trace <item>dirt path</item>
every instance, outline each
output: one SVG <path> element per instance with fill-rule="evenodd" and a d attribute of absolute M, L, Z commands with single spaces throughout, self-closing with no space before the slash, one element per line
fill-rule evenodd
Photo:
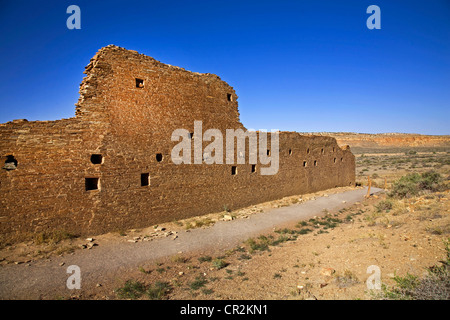
<path fill-rule="evenodd" d="M 137 268 L 145 263 L 176 255 L 181 252 L 215 252 L 233 247 L 251 237 L 284 225 L 324 214 L 322 210 L 326 209 L 331 212 L 347 207 L 363 199 L 366 194 L 367 189 L 358 189 L 350 191 L 324 196 L 299 204 L 295 204 L 287 207 L 275 208 L 269 211 L 252 215 L 245 219 L 238 219 L 230 221 L 220 221 L 207 228 L 201 228 L 180 232 L 177 238 L 167 237 L 146 242 L 112 242 L 102 244 L 91 250 L 78 250 L 73 254 L 19 265 L 11 264 L 0 267 L 0 299 L 53 299 L 72 294 L 73 290 L 67 289 L 66 282 L 68 278 L 67 267 L 71 265 L 79 266 L 81 273 L 81 292 L 94 287 L 99 283 L 115 281 L 132 268 Z M 374 193 L 382 190 L 373 188 Z"/>

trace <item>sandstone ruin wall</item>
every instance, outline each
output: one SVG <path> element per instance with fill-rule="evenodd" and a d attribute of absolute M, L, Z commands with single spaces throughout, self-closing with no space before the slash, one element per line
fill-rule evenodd
<path fill-rule="evenodd" d="M 2 242 L 24 239 L 36 233 L 60 230 L 79 235 L 92 235 L 131 228 L 145 227 L 164 222 L 220 211 L 225 207 L 235 209 L 287 196 L 317 191 L 340 186 L 355 185 L 355 159 L 349 148 L 340 148 L 333 137 L 322 136 L 305 136 L 295 132 L 281 132 L 279 147 L 280 164 L 278 174 L 266 176 L 259 174 L 261 165 L 243 164 L 174 164 L 171 160 L 171 150 L 178 143 L 170 140 L 174 129 L 183 128 L 193 132 L 194 121 L 202 121 L 203 132 L 210 128 L 219 129 L 245 129 L 239 118 L 236 91 L 216 75 L 195 73 L 159 62 L 150 57 L 115 46 L 108 46 L 98 51 L 85 69 L 86 75 L 80 86 L 80 98 L 76 105 L 75 117 L 54 121 L 36 121 L 16 120 L 0 125 L 0 149 L 3 169 L 0 169 L 0 189 L 2 193 L 0 215 Z M 203 148 L 209 143 L 202 142 Z"/>

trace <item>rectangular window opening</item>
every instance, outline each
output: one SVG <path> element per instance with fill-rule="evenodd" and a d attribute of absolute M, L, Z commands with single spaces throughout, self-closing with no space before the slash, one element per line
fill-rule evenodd
<path fill-rule="evenodd" d="M 255 173 L 256 171 L 256 165 L 253 164 L 251 168 L 251 173 Z"/>
<path fill-rule="evenodd" d="M 85 178 L 85 187 L 86 191 L 94 190 L 98 190 L 99 188 L 99 178 Z"/>
<path fill-rule="evenodd" d="M 237 173 L 237 167 L 236 166 L 232 166 L 231 169 L 231 175 L 236 175 Z"/>
<path fill-rule="evenodd" d="M 136 81 L 136 88 L 143 88 L 144 86 L 144 80 L 142 79 L 137 78 L 135 79 Z"/>
<path fill-rule="evenodd" d="M 142 173 L 141 176 L 141 186 L 149 186 L 150 184 L 150 178 L 149 173 Z"/>

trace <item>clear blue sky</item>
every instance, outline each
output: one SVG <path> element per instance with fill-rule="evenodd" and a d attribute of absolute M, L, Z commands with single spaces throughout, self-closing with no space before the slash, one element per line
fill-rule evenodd
<path fill-rule="evenodd" d="M 99 48 L 112 43 L 151 56 L 162 62 L 182 67 L 192 71 L 215 73 L 236 89 L 241 119 L 246 128 L 298 131 L 345 131 L 375 133 L 382 132 L 401 132 L 431 134 L 450 134 L 450 0 L 417 1 L 413 0 L 361 0 L 233 1 L 152 1 L 101 1 L 59 0 L 55 1 L 2 1 L 0 7 L 0 71 L 0 123 L 22 118 L 30 120 L 54 120 L 73 116 L 84 69 Z M 71 3 L 81 7 L 81 30 L 70 30 L 66 28 L 67 8 Z M 381 8 L 381 30 L 368 30 L 366 8 L 373 3 Z"/>

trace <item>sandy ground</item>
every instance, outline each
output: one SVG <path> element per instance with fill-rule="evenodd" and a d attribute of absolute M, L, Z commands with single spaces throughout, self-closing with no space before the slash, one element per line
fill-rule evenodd
<path fill-rule="evenodd" d="M 170 284 L 170 290 L 164 299 L 275 299 L 279 300 L 298 299 L 374 299 L 379 291 L 369 291 L 366 282 L 370 275 L 368 266 L 379 267 L 382 284 L 392 285 L 394 275 L 404 276 L 408 273 L 420 276 L 426 274 L 426 269 L 445 257 L 444 242 L 450 232 L 448 193 L 406 200 L 397 204 L 391 212 L 378 212 L 374 206 L 385 198 L 383 191 L 365 199 L 366 189 L 361 188 L 338 190 L 329 190 L 301 197 L 291 197 L 229 213 L 233 220 L 223 214 L 208 217 L 216 223 L 200 228 L 186 229 L 188 223 L 204 221 L 205 217 L 131 232 L 126 236 L 111 234 L 98 237 L 91 242 L 99 244 L 89 249 L 80 249 L 68 254 L 54 255 L 57 251 L 29 262 L 18 263 L 11 261 L 13 257 L 26 258 L 26 254 L 18 255 L 18 251 L 37 249 L 31 245 L 20 245 L 2 252 L 7 256 L 0 271 L 0 293 L 2 299 L 118 299 L 117 292 L 129 279 L 151 285 L 159 281 Z M 266 251 L 251 250 L 246 239 L 257 239 L 262 234 L 276 238 L 280 235 L 279 230 L 299 230 L 298 221 L 304 221 L 311 232 L 277 245 L 270 245 Z M 67 267 L 73 264 L 80 266 L 82 277 L 81 290 L 66 289 Z M 316 222 L 329 216 L 342 221 L 336 227 L 325 229 Z M 207 257 L 222 259 L 228 265 L 218 270 Z M 144 240 L 151 231 L 159 235 L 151 240 Z M 203 283 L 198 289 L 192 285 L 200 279 Z"/>
<path fill-rule="evenodd" d="M 314 194 L 290 197 L 229 213 L 219 213 L 164 225 L 156 226 L 141 230 L 131 230 L 127 235 L 111 234 L 99 236 L 94 239 L 79 239 L 63 241 L 57 245 L 37 245 L 30 242 L 8 247 L 1 251 L 2 266 L 0 270 L 0 297 L 4 299 L 16 298 L 35 299 L 51 299 L 70 296 L 75 293 L 79 296 L 91 296 L 100 291 L 107 296 L 136 270 L 142 270 L 143 266 L 153 265 L 157 262 L 183 253 L 193 255 L 201 253 L 218 254 L 222 251 L 235 247 L 247 239 L 283 226 L 324 214 L 324 209 L 336 211 L 362 200 L 367 191 L 362 188 L 336 188 Z M 81 290 L 75 292 L 67 289 L 66 281 L 69 276 L 66 268 L 71 265 L 76 265 L 80 267 L 83 285 Z M 206 227 L 196 228 L 190 227 L 208 221 Z M 86 249 L 68 250 L 63 249 L 73 247 Z"/>

